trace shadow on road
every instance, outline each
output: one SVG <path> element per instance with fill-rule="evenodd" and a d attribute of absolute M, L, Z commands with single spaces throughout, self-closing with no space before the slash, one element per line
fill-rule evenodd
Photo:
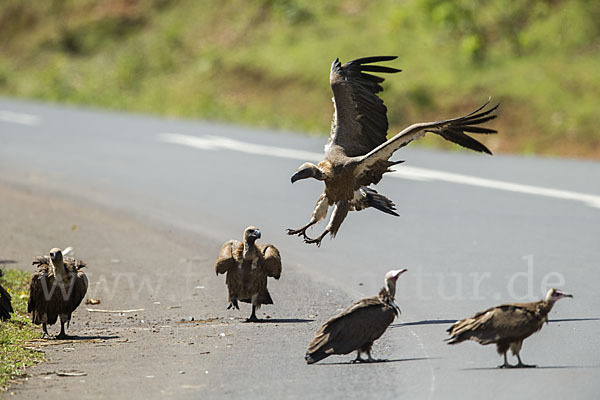
<path fill-rule="evenodd" d="M 5 264 L 15 264 L 19 262 L 15 260 L 4 260 L 0 259 L 0 265 Z"/>
<path fill-rule="evenodd" d="M 57 339 L 55 340 L 76 341 L 85 341 L 102 340 L 106 340 L 117 339 L 121 337 L 117 335 L 104 336 L 100 335 L 81 336 L 77 335 L 72 335 L 74 336 L 68 336 L 67 338 L 63 339 Z"/>
<path fill-rule="evenodd" d="M 434 325 L 441 324 L 445 325 L 450 324 L 457 322 L 457 320 L 424 320 L 420 321 L 410 322 L 394 324 L 390 325 L 390 328 L 396 328 L 406 326 L 428 325 Z"/>
<path fill-rule="evenodd" d="M 531 370 L 554 369 L 583 369 L 600 368 L 600 364 L 595 366 L 537 366 L 534 368 L 509 368 L 487 367 L 464 368 L 460 370 L 467 371 L 474 371 L 499 370 L 503 371 L 510 370 Z"/>
<path fill-rule="evenodd" d="M 568 319 L 550 319 L 549 321 L 550 323 L 567 322 L 572 322 L 591 321 L 600 321 L 600 318 L 570 318 Z"/>
<path fill-rule="evenodd" d="M 262 319 L 257 323 L 305 323 L 312 322 L 315 320 L 311 319 L 299 319 L 295 318 L 287 319 L 278 318 L 276 319 Z"/>
<path fill-rule="evenodd" d="M 352 361 L 344 362 L 323 362 L 314 365 L 363 365 L 382 364 L 400 362 L 415 361 L 430 360 L 435 358 L 420 357 L 422 358 L 413 358 L 397 359 L 393 359 L 379 360 L 375 362 L 368 363 L 362 362 L 364 363 L 353 363 Z"/>

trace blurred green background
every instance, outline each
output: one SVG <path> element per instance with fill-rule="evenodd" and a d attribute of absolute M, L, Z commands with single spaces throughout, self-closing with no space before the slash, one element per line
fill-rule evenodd
<path fill-rule="evenodd" d="M 495 151 L 594 158 L 600 158 L 600 0 L 509 1 L 445 0 L 381 1 L 344 0 L 328 1 L 290 0 L 143 0 L 1 0 L 0 5 L 0 95 L 46 100 L 176 116 L 204 118 L 328 135 L 332 109 L 328 78 L 331 61 L 338 56 L 343 61 L 370 55 L 399 55 L 399 59 L 386 65 L 403 69 L 403 73 L 387 77 L 382 96 L 388 107 L 392 134 L 411 123 L 456 116 L 469 112 L 489 97 L 501 102 L 500 118 L 493 124 L 501 133 L 485 142 Z M 443 146 L 438 139 L 424 144 Z"/>

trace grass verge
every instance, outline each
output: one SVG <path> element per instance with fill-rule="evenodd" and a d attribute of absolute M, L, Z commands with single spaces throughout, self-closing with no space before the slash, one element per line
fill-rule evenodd
<path fill-rule="evenodd" d="M 27 307 L 29 274 L 23 271 L 12 269 L 3 270 L 4 276 L 0 278 L 0 284 L 11 294 L 14 313 L 9 321 L 0 322 L 0 390 L 6 390 L 10 381 L 26 374 L 26 368 L 44 360 L 43 353 L 27 347 L 27 342 L 40 336 L 39 330 L 31 322 L 27 314 Z"/>

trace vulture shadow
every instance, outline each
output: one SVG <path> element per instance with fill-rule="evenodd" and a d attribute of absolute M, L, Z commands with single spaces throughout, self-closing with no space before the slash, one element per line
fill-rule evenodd
<path fill-rule="evenodd" d="M 572 322 L 591 321 L 600 321 L 600 318 L 569 318 L 567 319 L 550 319 L 549 321 L 550 323 L 567 322 Z"/>
<path fill-rule="evenodd" d="M 64 339 L 57 339 L 53 336 L 52 340 L 65 340 L 70 341 L 68 340 L 76 341 L 97 340 L 106 340 L 117 339 L 121 337 L 117 335 L 102 336 L 104 335 L 92 335 L 86 336 L 74 335 L 70 335 Z"/>
<path fill-rule="evenodd" d="M 329 362 L 327 363 L 323 362 L 315 365 L 365 365 L 382 364 L 400 362 L 415 361 L 430 360 L 434 358 L 426 357 L 421 357 L 419 358 L 414 358 L 394 359 L 390 359 L 378 360 L 374 362 L 353 363 L 352 361 L 340 362 Z"/>
<path fill-rule="evenodd" d="M 445 320 L 425 320 L 412 322 L 408 322 L 395 324 L 391 324 L 389 328 L 397 328 L 407 326 L 429 325 L 436 325 L 441 324 L 445 325 L 449 324 L 453 324 L 458 321 L 456 320 L 449 319 Z"/>
<path fill-rule="evenodd" d="M 533 368 L 509 368 L 487 367 L 463 368 L 460 370 L 467 371 L 483 371 L 490 370 L 488 371 L 495 370 L 518 370 L 516 371 L 523 370 L 532 370 L 555 369 L 581 369 L 600 368 L 600 365 L 578 366 L 573 366 L 560 365 L 556 366 L 537 366 Z"/>
<path fill-rule="evenodd" d="M 256 323 L 305 323 L 312 322 L 315 320 L 311 319 L 305 319 L 291 318 L 287 319 L 283 318 L 271 318 L 269 319 L 261 319 Z"/>
<path fill-rule="evenodd" d="M 5 264 L 16 264 L 19 262 L 15 260 L 6 259 L 8 260 L 0 259 L 0 265 Z"/>

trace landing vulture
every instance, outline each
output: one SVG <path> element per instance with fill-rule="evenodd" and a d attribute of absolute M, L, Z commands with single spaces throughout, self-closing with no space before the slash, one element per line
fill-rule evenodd
<path fill-rule="evenodd" d="M 454 344 L 469 340 L 473 340 L 483 345 L 495 343 L 499 354 L 504 355 L 504 363 L 498 368 L 514 368 L 534 367 L 536 366 L 523 364 L 519 354 L 524 340 L 542 328 L 544 322 L 548 323 L 548 315 L 556 301 L 564 297 L 574 297 L 557 289 L 549 289 L 545 299 L 537 302 L 508 304 L 497 306 L 478 313 L 472 317 L 457 322 L 448 329 L 450 337 L 446 341 L 450 344 Z M 513 365 L 509 364 L 507 360 L 507 352 L 509 348 L 517 358 L 519 364 Z"/>
<path fill-rule="evenodd" d="M 69 326 L 72 313 L 79 305 L 87 292 L 88 280 L 85 274 L 81 269 L 86 266 L 85 262 L 69 257 L 63 258 L 63 254 L 59 248 L 53 248 L 48 256 L 38 256 L 33 262 L 37 270 L 32 274 L 30 285 L 30 294 L 28 304 L 28 311 L 31 315 L 33 324 L 43 324 L 43 337 L 48 337 L 47 324 L 53 325 L 60 316 L 61 330 L 56 339 L 63 339 L 68 337 L 65 333 L 65 322 Z"/>
<path fill-rule="evenodd" d="M 12 307 L 10 294 L 0 284 L 0 320 L 8 320 L 11 318 L 11 314 L 14 312 Z M 4 276 L 2 270 L 0 270 L 0 277 Z"/>
<path fill-rule="evenodd" d="M 318 199 L 308 224 L 298 229 L 288 229 L 287 234 L 302 236 L 306 243 L 319 245 L 328 232 L 334 238 L 349 211 L 372 207 L 389 214 L 397 216 L 394 203 L 368 186 L 377 184 L 386 172 L 391 172 L 390 167 L 403 161 L 388 161 L 394 152 L 428 133 L 434 133 L 447 140 L 474 151 L 492 153 L 482 144 L 465 133 L 492 134 L 495 130 L 478 126 L 495 118 L 494 112 L 498 105 L 485 110 L 489 101 L 471 113 L 462 117 L 440 121 L 414 124 L 387 140 L 388 121 L 386 115 L 387 109 L 377 94 L 383 90 L 381 84 L 385 79 L 369 73 L 395 73 L 401 70 L 379 65 L 370 65 L 376 62 L 394 60 L 396 56 L 380 56 L 357 59 L 342 65 L 338 58 L 333 62 L 330 73 L 330 83 L 333 93 L 334 112 L 330 137 L 325 149 L 324 159 L 318 165 L 304 163 L 291 178 L 292 184 L 300 179 L 313 178 L 325 182 L 325 190 Z M 306 230 L 326 217 L 330 205 L 335 208 L 327 226 L 320 236 L 313 238 L 307 237 Z"/>
<path fill-rule="evenodd" d="M 226 283 L 229 294 L 229 309 L 233 307 L 239 310 L 238 301 L 252 303 L 252 313 L 246 322 L 258 322 L 259 320 L 256 316 L 256 311 L 262 304 L 274 304 L 267 288 L 267 277 L 279 279 L 282 271 L 281 257 L 277 248 L 271 244 L 255 244 L 256 240 L 262 236 L 260 230 L 253 226 L 245 228 L 243 241 L 231 240 L 225 243 L 221 249 L 215 266 L 216 274 L 226 274 Z"/>
<path fill-rule="evenodd" d="M 357 350 L 357 357 L 352 362 L 370 362 L 379 361 L 371 358 L 371 349 L 373 342 L 382 335 L 400 312 L 399 308 L 394 301 L 397 278 L 407 269 L 389 271 L 385 276 L 385 285 L 377 296 L 363 299 L 357 302 L 338 315 L 332 318 L 322 326 L 309 346 L 305 358 L 307 364 L 313 364 L 333 354 L 347 354 Z M 363 360 L 361 353 L 366 353 L 368 358 Z"/>

